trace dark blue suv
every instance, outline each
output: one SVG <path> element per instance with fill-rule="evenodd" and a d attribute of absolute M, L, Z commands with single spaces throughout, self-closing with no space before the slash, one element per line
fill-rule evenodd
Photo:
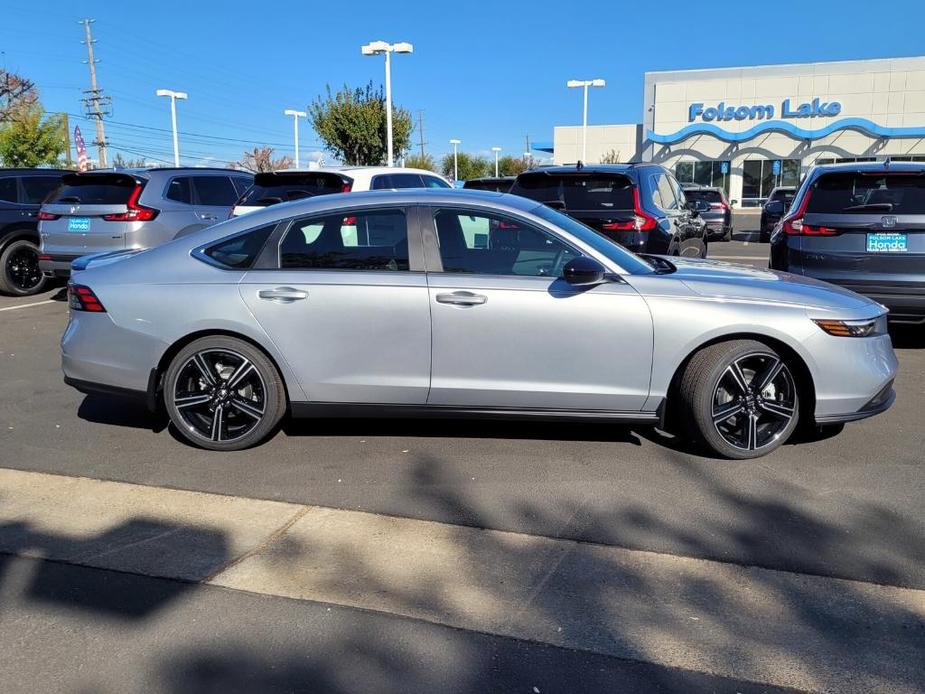
<path fill-rule="evenodd" d="M 709 204 L 702 201 L 688 201 L 682 188 L 668 170 L 657 164 L 638 163 L 616 165 L 558 166 L 535 169 L 519 174 L 509 192 L 544 203 L 575 218 L 604 236 L 635 252 L 662 255 L 673 255 L 704 258 L 707 252 L 707 228 L 700 214 L 709 209 Z"/>
<path fill-rule="evenodd" d="M 869 297 L 890 309 L 889 319 L 894 322 L 925 324 L 925 163 L 892 163 L 887 161 L 818 166 L 810 170 L 787 211 L 775 227 L 771 237 L 771 268 L 816 278 L 839 285 Z"/>

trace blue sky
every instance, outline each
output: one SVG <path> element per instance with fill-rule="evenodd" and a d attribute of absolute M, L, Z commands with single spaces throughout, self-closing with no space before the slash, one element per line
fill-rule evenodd
<path fill-rule="evenodd" d="M 106 132 L 115 149 L 171 160 L 168 103 L 153 93 L 160 87 L 188 91 L 190 99 L 178 105 L 180 130 L 196 135 L 180 136 L 186 164 L 238 159 L 245 148 L 266 142 L 282 153 L 291 153 L 292 125 L 283 108 L 304 108 L 327 85 L 382 83 L 383 60 L 361 56 L 359 45 L 375 39 L 413 42 L 415 54 L 394 56 L 392 97 L 415 114 L 423 108 L 426 151 L 438 156 L 450 150 L 449 138 L 462 139 L 461 150 L 489 154 L 493 144 L 520 156 L 526 134 L 534 141 L 551 141 L 553 126 L 581 122 L 581 92 L 564 87 L 569 78 L 606 78 L 608 87 L 591 92 L 590 123 L 640 122 L 644 71 L 920 55 L 925 52 L 920 32 L 908 28 L 925 26 L 925 1 L 893 0 L 883 14 L 868 0 L 742 3 L 588 1 L 426 2 L 331 2 L 163 0 L 144 3 L 49 0 L 3 0 L 0 45 L 2 65 L 36 81 L 46 110 L 82 114 L 81 91 L 89 85 L 80 18 L 93 16 L 100 86 L 113 98 L 113 112 Z M 302 123 L 303 158 L 320 147 L 309 125 Z M 91 123 L 72 118 L 82 129 L 88 142 L 93 136 Z"/>

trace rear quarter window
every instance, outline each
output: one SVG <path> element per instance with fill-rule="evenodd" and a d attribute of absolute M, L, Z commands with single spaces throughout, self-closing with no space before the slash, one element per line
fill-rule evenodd
<path fill-rule="evenodd" d="M 221 241 L 206 248 L 201 251 L 203 255 L 209 258 L 215 263 L 230 269 L 248 269 L 253 265 L 274 229 L 276 224 L 271 224 Z"/>
<path fill-rule="evenodd" d="M 17 188 L 17 182 L 15 177 L 5 177 L 0 179 L 0 201 L 15 203 L 18 201 Z"/>

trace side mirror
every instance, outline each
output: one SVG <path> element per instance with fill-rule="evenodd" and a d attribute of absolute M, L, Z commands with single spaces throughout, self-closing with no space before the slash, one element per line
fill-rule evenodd
<path fill-rule="evenodd" d="M 778 200 L 774 200 L 766 203 L 764 207 L 766 213 L 774 215 L 783 215 L 785 211 L 783 202 Z"/>
<path fill-rule="evenodd" d="M 591 258 L 583 256 L 579 256 L 566 263 L 563 269 L 563 277 L 565 281 L 574 286 L 590 286 L 600 284 L 605 281 L 606 268 L 599 262 Z"/>

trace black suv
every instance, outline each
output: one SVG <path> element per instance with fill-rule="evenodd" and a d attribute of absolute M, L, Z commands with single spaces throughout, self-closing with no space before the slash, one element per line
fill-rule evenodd
<path fill-rule="evenodd" d="M 709 209 L 700 214 L 706 224 L 709 239 L 717 238 L 721 240 L 731 241 L 733 232 L 732 212 L 730 203 L 726 196 L 725 192 L 722 188 L 692 184 L 682 185 L 687 201 L 694 201 L 701 200 L 708 204 Z"/>
<path fill-rule="evenodd" d="M 896 322 L 925 324 L 925 163 L 870 162 L 817 166 L 810 170 L 797 192 L 790 209 L 775 228 L 771 236 L 771 268 L 809 276 L 839 285 L 874 299 L 890 309 L 889 320 Z M 775 213 L 784 214 L 783 202 L 768 203 Z"/>
<path fill-rule="evenodd" d="M 681 187 L 670 172 L 660 165 L 640 163 L 615 165 L 561 166 L 536 169 L 519 174 L 511 189 L 511 193 L 536 200 L 572 216 L 606 237 L 635 252 L 694 257 L 706 257 L 707 245 L 706 226 L 699 215 L 710 207 L 702 201 L 688 202 Z"/>
<path fill-rule="evenodd" d="M 39 267 L 39 235 L 37 230 L 38 214 L 41 203 L 48 194 L 59 186 L 63 175 L 70 172 L 51 169 L 0 169 L 0 293 L 23 296 L 39 292 L 43 287 L 45 280 Z"/>
<path fill-rule="evenodd" d="M 774 227 L 786 211 L 790 206 L 796 193 L 796 187 L 775 187 L 771 192 L 762 208 L 759 229 L 759 241 L 766 244 L 770 239 L 771 233 Z M 778 202 L 783 204 L 773 204 Z"/>

